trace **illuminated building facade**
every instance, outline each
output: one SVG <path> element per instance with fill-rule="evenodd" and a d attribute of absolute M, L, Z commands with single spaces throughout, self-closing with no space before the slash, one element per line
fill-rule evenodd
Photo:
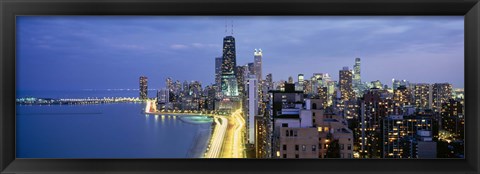
<path fill-rule="evenodd" d="M 223 58 L 221 57 L 216 57 L 215 60 L 215 84 L 218 86 L 222 85 L 221 84 L 222 70 Z"/>
<path fill-rule="evenodd" d="M 413 104 L 413 96 L 410 89 L 402 85 L 396 88 L 394 88 L 393 93 L 393 98 L 396 107 L 404 107 L 404 106 Z"/>
<path fill-rule="evenodd" d="M 139 81 L 139 91 L 140 99 L 144 99 L 142 100 L 148 99 L 148 78 L 145 76 L 140 76 Z"/>
<path fill-rule="evenodd" d="M 371 84 L 372 88 L 383 89 L 384 86 L 383 85 L 381 82 L 382 81 L 377 80 L 376 81 L 372 81 Z"/>
<path fill-rule="evenodd" d="M 360 86 L 361 84 L 361 70 L 360 66 L 361 60 L 360 58 L 356 58 L 355 61 L 355 63 L 353 67 L 353 86 L 356 87 Z"/>
<path fill-rule="evenodd" d="M 233 96 L 238 96 L 238 87 L 235 69 L 236 67 L 236 57 L 235 38 L 232 36 L 226 36 L 223 40 L 222 72 L 221 81 L 221 85 L 222 93 L 226 96 L 228 97 Z"/>
<path fill-rule="evenodd" d="M 431 109 L 432 101 L 432 88 L 430 84 L 423 83 L 419 83 L 414 85 L 414 98 L 415 106 L 420 109 Z"/>
<path fill-rule="evenodd" d="M 443 130 L 447 131 L 455 135 L 455 137 L 462 139 L 464 138 L 464 128 L 465 120 L 463 110 L 463 106 L 461 102 L 453 99 L 449 99 L 448 101 L 442 104 L 441 114 L 441 118 L 442 122 L 441 125 Z"/>
<path fill-rule="evenodd" d="M 440 112 L 442 107 L 443 102 L 444 103 L 448 103 L 448 100 L 452 98 L 453 97 L 452 94 L 453 93 L 452 89 L 452 85 L 448 83 L 436 83 L 432 85 L 432 108 L 434 111 L 435 112 Z"/>
<path fill-rule="evenodd" d="M 353 133 L 347 126 L 346 120 L 334 114 L 326 114 L 324 109 L 321 106 L 323 102 L 319 99 L 305 99 L 300 106 L 299 104 L 294 108 L 282 109 L 281 114 L 276 117 L 274 126 L 276 131 L 273 137 L 278 137 L 274 142 L 274 147 L 276 147 L 275 158 L 353 158 Z"/>
<path fill-rule="evenodd" d="M 304 74 L 298 74 L 298 83 L 301 85 L 303 85 L 304 81 Z"/>
<path fill-rule="evenodd" d="M 238 93 L 240 96 L 244 96 L 246 92 L 245 90 L 246 90 L 245 86 L 245 82 L 247 79 L 249 75 L 248 71 L 248 67 L 246 66 L 237 66 L 236 69 L 236 73 L 238 88 Z"/>
<path fill-rule="evenodd" d="M 169 90 L 167 89 L 162 89 L 157 92 L 157 101 L 160 106 L 164 105 L 170 102 L 169 98 L 170 97 Z"/>
<path fill-rule="evenodd" d="M 254 56 L 254 72 L 257 77 L 257 81 L 259 82 L 263 79 L 262 68 L 262 56 L 263 58 L 262 50 L 260 49 L 255 49 Z"/>
<path fill-rule="evenodd" d="M 270 158 L 270 152 L 267 147 L 269 146 L 270 140 L 268 135 L 270 134 L 267 123 L 269 122 L 268 118 L 263 116 L 255 116 L 255 134 L 254 132 L 255 140 L 254 142 L 255 146 L 255 157 L 258 158 Z"/>
<path fill-rule="evenodd" d="M 349 67 L 343 67 L 343 69 L 339 71 L 339 87 L 341 95 L 341 100 L 346 101 L 354 99 L 355 95 L 353 90 L 352 77 L 352 71 L 347 68 Z"/>
<path fill-rule="evenodd" d="M 360 114 L 358 118 L 358 123 L 357 128 L 355 132 L 356 145 L 358 148 L 359 154 L 361 158 L 380 158 L 383 156 L 382 152 L 383 148 L 382 141 L 383 137 L 382 130 L 383 119 L 391 114 L 391 109 L 393 105 L 393 101 L 387 98 L 385 94 L 389 93 L 385 90 L 376 89 L 372 89 L 367 92 L 363 95 L 363 100 L 360 100 Z"/>
<path fill-rule="evenodd" d="M 436 143 L 432 141 L 432 121 L 433 121 L 431 117 L 417 116 L 391 115 L 384 119 L 383 120 L 383 141 L 383 158 L 424 158 L 430 156 L 433 158 L 437 157 L 435 156 L 428 155 L 430 149 L 423 149 L 418 146 L 434 146 L 430 148 L 436 148 Z"/>
<path fill-rule="evenodd" d="M 255 138 L 255 127 L 254 122 L 255 124 L 255 118 L 258 114 L 258 98 L 259 100 L 258 93 L 258 82 L 256 76 L 252 75 L 246 79 L 246 82 L 245 87 L 247 92 L 246 96 L 248 96 L 247 99 L 247 104 L 248 102 L 247 109 L 247 139 L 249 144 L 254 144 Z"/>

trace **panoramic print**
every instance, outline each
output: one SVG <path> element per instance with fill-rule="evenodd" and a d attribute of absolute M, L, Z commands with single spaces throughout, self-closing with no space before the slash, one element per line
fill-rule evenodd
<path fill-rule="evenodd" d="M 308 158 L 368 159 L 373 158 L 423 159 L 442 158 L 464 158 L 464 131 L 465 119 L 464 86 L 464 16 L 214 16 L 16 16 L 16 158 L 261 158 L 265 159 Z"/>

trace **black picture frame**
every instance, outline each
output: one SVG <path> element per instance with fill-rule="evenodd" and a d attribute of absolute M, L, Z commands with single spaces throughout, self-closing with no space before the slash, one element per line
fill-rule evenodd
<path fill-rule="evenodd" d="M 1 45 L 0 74 L 0 173 L 51 173 L 55 172 L 66 173 L 111 173 L 115 172 L 128 173 L 391 173 L 479 173 L 480 159 L 479 107 L 480 51 L 480 4 L 478 0 L 202 0 L 67 0 L 0 0 L 1 25 L 0 30 Z M 465 106 L 466 116 L 465 159 L 427 159 L 405 160 L 379 159 L 331 159 L 319 160 L 303 159 L 299 160 L 291 159 L 15 159 L 15 21 L 15 17 L 20 15 L 461 15 L 465 16 Z"/>

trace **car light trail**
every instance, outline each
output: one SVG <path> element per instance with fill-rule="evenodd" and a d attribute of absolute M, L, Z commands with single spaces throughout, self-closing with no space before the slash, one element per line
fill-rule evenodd
<path fill-rule="evenodd" d="M 218 158 L 220 154 L 225 135 L 227 129 L 228 121 L 226 118 L 222 117 L 215 116 L 214 118 L 216 125 L 214 129 L 214 132 L 211 139 L 210 146 L 210 147 L 205 157 L 208 158 Z M 221 122 L 219 121 L 220 119 L 221 121 Z"/>

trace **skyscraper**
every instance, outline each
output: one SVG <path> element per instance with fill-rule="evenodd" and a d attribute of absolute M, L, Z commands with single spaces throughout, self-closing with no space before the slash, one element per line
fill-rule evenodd
<path fill-rule="evenodd" d="M 235 70 L 236 66 L 236 57 L 235 42 L 235 38 L 232 36 L 226 36 L 223 40 L 223 53 L 222 68 L 221 87 L 222 91 L 225 96 L 238 96 L 238 88 Z"/>
<path fill-rule="evenodd" d="M 140 81 L 139 89 L 140 95 L 140 99 L 147 99 L 148 97 L 148 84 L 147 86 L 148 78 L 145 76 L 140 76 L 139 82 Z"/>
<path fill-rule="evenodd" d="M 304 91 L 304 75 L 302 74 L 298 74 L 297 82 L 295 84 L 295 89 L 298 91 Z"/>
<path fill-rule="evenodd" d="M 436 83 L 432 85 L 432 109 L 436 112 L 440 112 L 442 107 L 443 102 L 444 103 L 448 103 L 448 100 L 452 98 L 452 85 L 448 83 Z"/>
<path fill-rule="evenodd" d="M 244 93 L 245 95 L 245 90 L 247 90 L 244 85 L 244 82 L 247 80 L 248 76 L 248 66 L 244 65 L 245 66 L 237 66 L 236 69 L 237 76 L 236 74 L 238 88 L 237 88 L 239 95 L 243 96 Z"/>
<path fill-rule="evenodd" d="M 254 56 L 254 69 L 255 69 L 254 71 L 258 81 L 261 81 L 263 77 L 262 74 L 262 55 L 263 57 L 262 50 L 260 49 L 255 49 Z"/>
<path fill-rule="evenodd" d="M 254 63 L 247 63 L 247 65 L 245 65 L 249 68 L 247 68 L 249 73 L 249 75 L 255 75 L 255 70 Z"/>
<path fill-rule="evenodd" d="M 343 69 L 339 71 L 339 87 L 341 94 L 341 100 L 345 101 L 350 100 L 354 98 L 354 94 L 352 86 L 352 71 L 347 68 L 349 67 L 343 67 Z"/>
<path fill-rule="evenodd" d="M 417 108 L 424 109 L 431 109 L 432 101 L 432 87 L 430 84 L 422 83 L 418 83 L 414 85 L 414 99 L 415 105 Z"/>
<path fill-rule="evenodd" d="M 304 74 L 298 74 L 298 83 L 301 85 L 303 85 L 304 81 Z"/>
<path fill-rule="evenodd" d="M 219 85 L 220 87 L 221 83 L 222 67 L 223 59 L 222 57 L 216 57 L 215 60 L 215 82 L 218 87 Z"/>
<path fill-rule="evenodd" d="M 225 36 L 223 40 L 223 53 L 222 58 L 223 56 L 222 67 L 222 73 L 225 74 L 234 74 L 234 72 L 236 65 L 236 55 L 235 42 L 235 38 L 232 36 Z"/>
<path fill-rule="evenodd" d="M 361 83 L 361 77 L 360 72 L 361 74 L 360 65 L 360 60 L 361 62 L 360 58 L 356 58 L 355 61 L 355 63 L 353 67 L 353 85 L 354 87 L 358 87 Z"/>
<path fill-rule="evenodd" d="M 248 95 L 247 99 L 248 107 L 247 105 L 248 110 L 247 114 L 248 114 L 247 125 L 248 137 L 247 135 L 248 143 L 250 144 L 254 144 L 255 142 L 255 134 L 254 136 L 255 130 L 254 119 L 258 114 L 258 84 L 257 79 L 255 76 L 251 75 L 246 80 L 245 89 L 246 87 L 247 97 Z"/>

